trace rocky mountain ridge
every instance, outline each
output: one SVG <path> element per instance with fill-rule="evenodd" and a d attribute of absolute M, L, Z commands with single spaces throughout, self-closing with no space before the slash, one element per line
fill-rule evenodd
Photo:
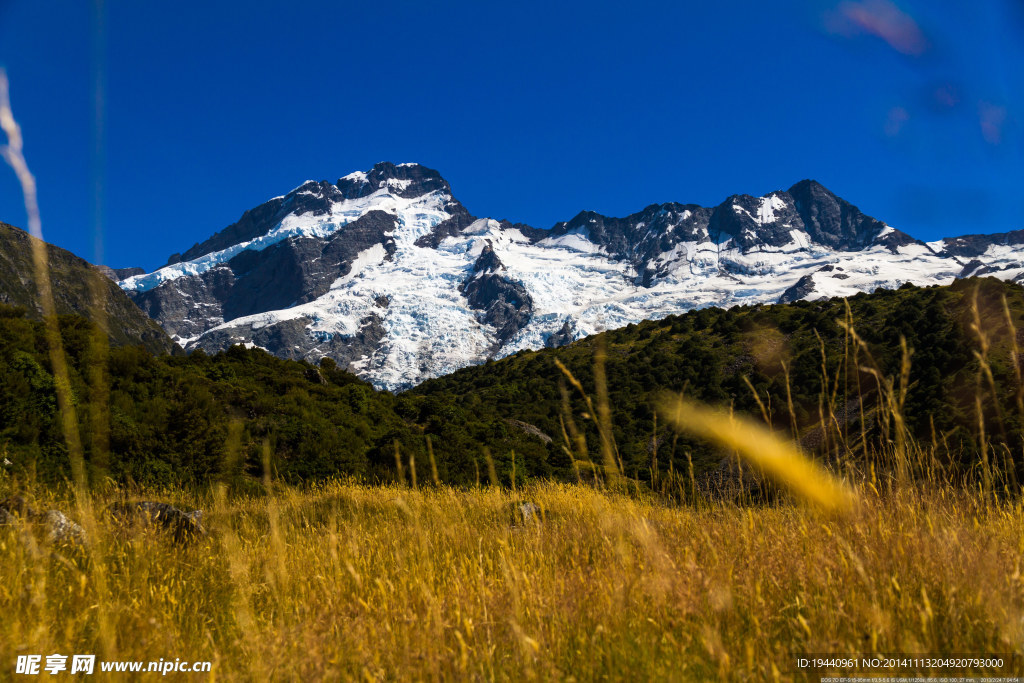
<path fill-rule="evenodd" d="M 586 211 L 547 230 L 470 215 L 438 172 L 420 165 L 383 163 L 332 182 L 312 180 L 243 214 L 237 222 L 169 260 L 166 267 L 120 280 L 120 286 L 184 348 L 216 351 L 236 343 L 260 346 L 282 357 L 317 361 L 326 355 L 382 388 L 400 390 L 459 368 L 526 349 L 562 344 L 592 333 L 695 308 L 837 296 L 904 284 L 945 284 L 957 277 L 982 273 L 1019 281 L 1024 271 L 1020 247 L 1024 232 L 993 236 L 966 236 L 926 244 L 871 217 L 811 179 L 761 197 L 734 195 L 715 207 L 673 203 L 655 204 L 622 219 Z"/>
<path fill-rule="evenodd" d="M 104 326 L 113 345 L 142 345 L 156 353 L 170 352 L 176 347 L 161 327 L 143 313 L 113 281 L 103 267 L 95 266 L 67 251 L 53 245 L 47 245 L 49 273 L 58 314 L 78 314 Z M 40 319 L 42 314 L 32 257 L 31 236 L 23 230 L 0 222 L 0 303 L 25 308 L 31 318 Z M 104 307 L 100 313 L 95 310 L 89 279 L 95 279 L 103 295 Z"/>

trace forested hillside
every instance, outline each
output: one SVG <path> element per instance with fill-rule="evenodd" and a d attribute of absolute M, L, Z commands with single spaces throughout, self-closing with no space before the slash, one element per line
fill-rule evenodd
<path fill-rule="evenodd" d="M 237 346 L 211 357 L 200 351 L 187 356 L 153 355 L 141 346 L 111 349 L 109 360 L 109 395 L 106 399 L 85 381 L 94 356 L 89 344 L 89 323 L 79 316 L 62 316 L 60 321 L 72 374 L 72 388 L 92 478 L 110 475 L 119 480 L 150 484 L 205 483 L 218 476 L 243 486 L 248 477 L 262 477 L 265 452 L 273 475 L 290 482 L 347 474 L 370 480 L 394 478 L 396 444 L 407 469 L 411 455 L 419 464 L 422 479 L 431 477 L 425 432 L 435 433 L 439 477 L 457 481 L 475 477 L 473 457 L 481 457 L 481 445 L 491 445 L 501 470 L 512 448 L 531 460 L 529 469 L 520 464 L 520 475 L 547 475 L 544 450 L 522 442 L 531 438 L 486 415 L 460 426 L 449 422 L 444 404 L 434 399 L 408 401 L 375 389 L 326 360 L 320 367 L 277 358 L 261 350 Z M 67 453 L 41 324 L 26 318 L 24 309 L 0 305 L 0 450 L 12 464 L 6 468 L 19 475 L 49 479 L 71 476 Z M 97 447 L 109 420 L 109 454 Z M 101 403 L 96 429 L 89 403 Z M 480 470 L 486 478 L 486 467 L 481 460 Z"/>
<path fill-rule="evenodd" d="M 948 462 L 970 465 L 980 453 L 978 405 L 982 411 L 987 451 L 1020 462 L 1021 434 L 1020 380 L 1014 369 L 1012 325 L 1018 338 L 1024 315 L 1024 288 L 993 279 L 969 279 L 944 287 L 905 287 L 825 301 L 701 310 L 595 335 L 562 348 L 527 352 L 426 382 L 409 393 L 416 396 L 444 398 L 465 415 L 500 415 L 528 422 L 556 438 L 562 433 L 563 401 L 556 358 L 566 365 L 587 391 L 594 394 L 594 353 L 604 345 L 615 441 L 626 473 L 645 478 L 654 456 L 655 407 L 665 389 L 760 417 L 767 412 L 774 429 L 796 431 L 805 448 L 847 458 L 896 438 L 888 397 L 897 399 L 905 386 L 901 415 L 912 438 L 937 443 Z M 687 468 L 687 453 L 700 469 L 717 463 L 723 454 L 680 436 L 672 451 L 673 432 L 658 426 L 659 467 Z M 586 409 L 577 390 L 568 388 L 572 412 L 582 429 L 593 423 L 579 418 Z M 902 382 L 902 338 L 906 343 L 910 375 Z M 597 433 L 589 428 L 591 451 L 597 451 Z"/>
<path fill-rule="evenodd" d="M 100 269 L 66 250 L 47 243 L 48 266 L 57 313 L 79 315 L 102 323 L 113 346 L 142 344 L 151 351 L 168 353 L 179 349 L 160 326 L 135 305 L 121 289 Z M 32 255 L 32 238 L 25 230 L 0 222 L 0 303 L 15 306 L 23 306 L 30 317 L 39 318 L 42 312 Z M 102 311 L 95 311 L 92 287 L 98 290 L 104 303 Z"/>
<path fill-rule="evenodd" d="M 109 396 L 86 382 L 95 355 L 89 344 L 89 322 L 75 315 L 60 318 L 91 476 L 143 483 L 201 483 L 220 477 L 239 485 L 263 474 L 266 461 L 275 477 L 292 482 L 344 475 L 379 481 L 396 477 L 396 448 L 406 479 L 415 467 L 420 482 L 432 480 L 431 452 L 440 481 L 466 484 L 490 478 L 489 456 L 501 482 L 539 477 L 575 478 L 576 468 L 563 444 L 574 427 L 587 436 L 589 453 L 598 453 L 597 431 L 578 390 L 569 385 L 554 361 L 559 358 L 595 399 L 595 353 L 604 346 L 614 438 L 625 473 L 642 481 L 651 478 L 651 468 L 684 470 L 692 460 L 697 471 L 716 465 L 723 453 L 701 442 L 676 435 L 654 416 L 664 391 L 674 391 L 756 416 L 767 414 L 775 430 L 796 430 L 804 447 L 834 459 L 852 458 L 896 438 L 888 399 L 906 393 L 901 412 L 910 436 L 934 444 L 949 464 L 969 466 L 980 456 L 1020 461 L 1020 384 L 1012 356 L 1014 338 L 1007 330 L 1024 322 L 1024 289 L 987 278 L 959 281 L 950 287 L 904 288 L 827 301 L 696 311 L 601 334 L 558 349 L 528 352 L 459 371 L 398 395 L 380 392 L 327 360 L 318 367 L 238 346 L 220 354 L 154 355 L 141 346 L 114 348 L 109 355 Z M 14 475 L 50 479 L 70 476 L 41 325 L 27 317 L 24 309 L 4 306 L 0 311 L 0 445 Z M 902 339 L 906 340 L 909 374 L 901 381 Z M 979 404 L 986 440 L 979 439 Z M 109 423 L 109 452 L 102 446 Z"/>

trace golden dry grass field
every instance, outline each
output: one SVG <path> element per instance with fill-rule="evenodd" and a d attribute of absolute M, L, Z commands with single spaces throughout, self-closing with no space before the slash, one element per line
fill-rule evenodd
<path fill-rule="evenodd" d="M 521 680 L 706 681 L 815 680 L 831 671 L 797 667 L 799 658 L 902 655 L 912 661 L 894 669 L 840 672 L 870 675 L 1024 675 L 1024 506 L 1012 465 L 1016 452 L 989 449 L 983 418 L 984 386 L 997 396 L 989 333 L 975 294 L 971 327 L 977 338 L 980 461 L 965 473 L 941 469 L 933 446 L 911 444 L 903 417 L 912 354 L 901 336 L 902 364 L 897 378 L 882 376 L 846 309 L 842 373 L 852 367 L 875 377 L 877 407 L 859 405 L 861 439 L 835 417 L 840 375 L 831 378 L 823 340 L 819 435 L 844 455 L 845 482 L 762 426 L 690 402 L 665 400 L 661 415 L 676 426 L 742 457 L 788 489 L 763 499 L 696 494 L 695 478 L 652 468 L 651 490 L 627 478 L 614 441 L 602 341 L 595 352 L 595 402 L 564 364 L 555 362 L 584 400 L 600 444 L 594 463 L 567 407 L 562 437 L 580 483 L 456 488 L 440 484 L 432 461 L 433 485 L 417 487 L 413 461 L 407 485 L 370 485 L 340 480 L 289 489 L 269 480 L 230 497 L 219 483 L 203 489 L 121 490 L 100 477 L 89 481 L 77 410 L 99 425 L 107 419 L 107 339 L 95 334 L 88 401 L 74 396 L 42 241 L 31 246 L 53 382 L 74 483 L 55 488 L 0 476 L 0 498 L 24 495 L 35 511 L 61 510 L 84 525 L 84 545 L 51 543 L 39 515 L 0 525 L 0 678 L 33 679 L 15 674 L 15 662 L 26 656 L 94 654 L 100 662 L 211 662 L 209 674 L 171 674 L 174 679 L 243 681 L 340 680 Z M 207 534 L 185 544 L 150 528 L 126 528 L 113 520 L 106 506 L 127 499 L 157 500 L 203 510 Z M 0 69 L 0 125 L 9 140 L 4 155 L 22 183 L 31 233 L 41 234 L 34 179 L 29 172 Z M 1019 417 L 1024 421 L 1024 374 L 1014 319 L 1004 297 L 1005 320 Z M 1001 667 L 936 668 L 913 660 L 957 655 L 1001 658 Z M 871 449 L 865 436 L 867 413 L 883 435 L 884 447 Z M 102 674 L 96 679 L 143 680 L 162 677 L 159 672 Z M 97 321 L 103 319 L 102 291 L 92 283 Z M 95 455 L 109 447 L 102 430 L 92 436 Z M 793 435 L 798 436 L 786 368 L 783 364 Z M 396 441 L 397 480 L 407 481 Z M 524 501 L 541 515 L 522 515 Z M 498 483 L 488 453 L 489 480 Z"/>
<path fill-rule="evenodd" d="M 795 668 L 798 653 L 1019 653 L 1024 647 L 1024 508 L 1018 498 L 1010 502 L 950 488 L 900 488 L 881 494 L 862 486 L 857 509 L 839 518 L 787 501 L 752 507 L 718 504 L 670 506 L 642 495 L 603 492 L 579 485 L 538 485 L 527 490 L 375 487 L 337 482 L 302 491 L 280 490 L 271 495 L 227 500 L 213 492 L 203 499 L 165 490 L 163 498 L 207 509 L 208 536 L 184 549 L 154 532 L 123 533 L 100 512 L 90 545 L 84 553 L 46 545 L 27 526 L 0 529 L 0 662 L 13 662 L 20 653 L 94 653 L 102 660 L 211 660 L 211 680 L 816 680 L 817 673 Z M 543 521 L 516 519 L 516 502 L 534 500 L 546 513 Z M 73 501 L 40 494 L 36 506 L 73 507 Z"/>

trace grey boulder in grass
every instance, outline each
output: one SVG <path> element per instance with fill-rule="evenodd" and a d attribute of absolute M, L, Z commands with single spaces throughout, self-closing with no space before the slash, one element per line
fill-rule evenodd
<path fill-rule="evenodd" d="M 51 509 L 44 512 L 37 511 L 30 506 L 22 496 L 10 496 L 0 502 L 0 525 L 17 525 L 21 523 L 25 523 L 43 530 L 48 541 L 58 545 L 83 546 L 87 544 L 86 534 L 82 527 L 59 510 Z"/>
<path fill-rule="evenodd" d="M 117 520 L 125 524 L 152 525 L 169 533 L 176 542 L 187 542 L 206 535 L 206 530 L 201 523 L 202 510 L 187 512 L 167 503 L 148 501 L 115 502 L 108 507 L 109 513 Z"/>

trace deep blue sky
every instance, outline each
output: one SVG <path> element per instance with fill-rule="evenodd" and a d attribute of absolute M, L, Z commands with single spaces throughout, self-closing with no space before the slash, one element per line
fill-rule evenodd
<path fill-rule="evenodd" d="M 100 11 L 84 0 L 0 0 L 0 61 L 10 78 L 12 103 L 25 133 L 27 159 L 38 180 L 45 238 L 94 261 L 97 205 L 100 209 L 104 261 L 115 266 L 140 265 L 150 269 L 237 219 L 243 211 L 310 179 L 333 179 L 381 160 L 416 161 L 440 170 L 472 213 L 548 227 L 586 208 L 621 216 L 658 201 L 716 204 L 733 193 L 762 194 L 812 176 L 873 215 L 920 238 L 1024 228 L 1024 4 L 1017 0 L 966 2 L 861 0 L 708 3 L 491 2 L 147 2 L 108 0 Z M 13 173 L 0 171 L 0 220 L 26 226 L 25 214 Z M 96 127 L 97 93 L 101 96 L 101 129 Z"/>

